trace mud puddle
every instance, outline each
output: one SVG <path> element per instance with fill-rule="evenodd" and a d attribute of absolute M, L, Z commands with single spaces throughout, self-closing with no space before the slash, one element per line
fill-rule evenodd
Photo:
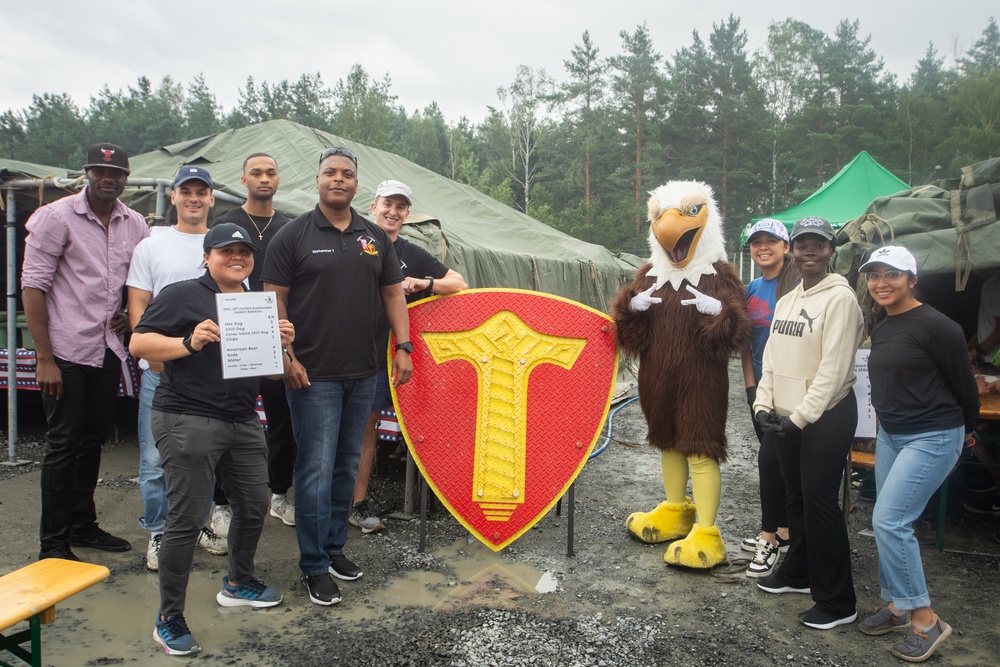
<path fill-rule="evenodd" d="M 438 571 L 408 571 L 361 595 L 351 593 L 352 583 L 342 583 L 346 601 L 325 611 L 308 602 L 298 586 L 283 590 L 283 604 L 267 609 L 223 608 L 215 600 L 224 570 L 200 567 L 191 573 L 185 615 L 193 634 L 203 649 L 197 664 L 259 665 L 255 654 L 246 652 L 245 641 L 256 636 L 294 635 L 304 617 L 328 612 L 330 624 L 353 624 L 390 615 L 401 607 L 417 607 L 432 611 L 450 611 L 484 605 L 513 608 L 526 598 L 558 590 L 558 580 L 552 572 L 543 572 L 525 563 L 514 562 L 464 538 L 430 553 Z M 144 572 L 119 574 L 74 597 L 58 608 L 56 622 L 43 629 L 43 664 L 70 665 L 145 664 L 156 656 L 166 658 L 151 637 L 159 605 L 159 575 Z"/>

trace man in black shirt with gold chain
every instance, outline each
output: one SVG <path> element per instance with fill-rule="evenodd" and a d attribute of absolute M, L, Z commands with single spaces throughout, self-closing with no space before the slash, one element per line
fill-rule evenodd
<path fill-rule="evenodd" d="M 263 287 L 260 279 L 263 268 L 263 255 L 274 236 L 290 219 L 273 208 L 273 199 L 281 182 L 276 159 L 264 153 L 253 153 L 244 160 L 241 182 L 247 190 L 247 200 L 241 207 L 227 212 L 215 220 L 215 224 L 228 222 L 238 224 L 246 230 L 255 244 L 261 248 L 261 253 L 249 277 L 251 291 L 261 291 Z M 261 378 L 260 391 L 267 421 L 268 479 L 272 495 L 270 503 L 270 515 L 279 519 L 286 525 L 295 526 L 294 502 L 286 493 L 292 485 L 296 448 L 283 380 Z"/>

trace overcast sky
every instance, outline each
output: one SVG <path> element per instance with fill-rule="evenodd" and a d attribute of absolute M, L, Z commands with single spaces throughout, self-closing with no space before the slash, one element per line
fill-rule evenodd
<path fill-rule="evenodd" d="M 479 121 L 497 101 L 496 89 L 513 81 L 517 64 L 543 68 L 557 80 L 565 80 L 564 62 L 586 29 L 604 57 L 620 52 L 619 32 L 646 23 L 659 53 L 666 57 L 691 43 L 692 29 L 707 38 L 715 24 L 735 13 L 748 33 L 751 51 L 764 45 L 769 24 L 791 16 L 831 35 L 840 19 L 861 20 L 861 35 L 871 35 L 871 46 L 904 82 L 931 41 L 948 62 L 969 48 L 997 12 L 995 2 L 972 0 L 952 5 L 929 1 L 889 2 L 882 0 L 844 0 L 829 3 L 747 2 L 708 0 L 688 3 L 622 0 L 508 0 L 494 3 L 474 0 L 397 0 L 358 2 L 327 0 L 160 2 L 145 0 L 107 0 L 103 2 L 7 0 L 0 11 L 0 40 L 6 53 L 0 71 L 0 111 L 28 107 L 33 93 L 68 93 L 84 108 L 105 83 L 118 90 L 146 74 L 156 85 L 166 74 L 186 85 L 200 72 L 226 111 L 232 108 L 248 75 L 260 81 L 294 80 L 306 72 L 319 72 L 329 88 L 346 75 L 353 64 L 360 63 L 375 79 L 390 74 L 391 90 L 410 113 L 436 100 L 449 122 L 463 115 Z"/>

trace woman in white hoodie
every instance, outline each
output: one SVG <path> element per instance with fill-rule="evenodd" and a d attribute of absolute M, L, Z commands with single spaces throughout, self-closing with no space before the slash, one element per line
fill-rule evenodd
<path fill-rule="evenodd" d="M 838 501 L 840 482 L 857 425 L 857 407 L 853 392 L 855 353 L 862 339 L 863 317 L 853 290 L 842 276 L 828 272 L 835 244 L 835 233 L 828 220 L 809 216 L 796 222 L 790 236 L 792 257 L 803 279 L 796 288 L 777 302 L 765 353 L 754 407 L 755 417 L 765 432 L 772 433 L 787 494 L 790 547 L 777 573 L 757 579 L 758 587 L 767 592 L 811 594 L 816 605 L 798 615 L 804 625 L 818 629 L 828 629 L 857 620 L 856 599 L 851 571 L 849 539 Z"/>

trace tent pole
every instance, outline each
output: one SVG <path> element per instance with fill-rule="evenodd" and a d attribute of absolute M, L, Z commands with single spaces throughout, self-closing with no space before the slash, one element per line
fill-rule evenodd
<path fill-rule="evenodd" d="M 6 198 L 7 213 L 6 217 L 7 245 L 6 251 L 7 271 L 7 301 L 6 305 L 7 315 L 7 341 L 8 363 L 7 375 L 8 387 L 8 460 L 3 464 L 11 466 L 23 465 L 29 462 L 17 459 L 17 436 L 18 432 L 17 411 L 16 354 L 17 349 L 16 340 L 17 331 L 16 324 L 17 305 L 16 300 L 17 271 L 16 260 L 16 205 L 15 194 L 12 189 L 8 189 Z"/>

